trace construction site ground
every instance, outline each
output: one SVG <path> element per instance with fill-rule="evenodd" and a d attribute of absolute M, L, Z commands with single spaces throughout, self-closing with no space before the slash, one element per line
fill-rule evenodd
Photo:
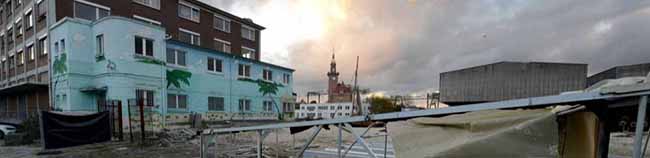
<path fill-rule="evenodd" d="M 148 139 L 144 145 L 137 143 L 131 143 L 127 140 L 123 141 L 114 141 L 53 150 L 43 151 L 40 146 L 36 145 L 14 146 L 0 146 L 0 157 L 5 158 L 37 158 L 45 157 L 68 158 L 162 158 L 189 157 L 200 157 L 199 147 L 200 141 L 199 137 L 191 135 L 195 131 L 184 129 L 175 129 L 161 133 L 154 137 Z M 264 153 L 265 157 L 288 157 L 293 156 L 306 141 L 310 135 L 314 132 L 315 128 L 291 136 L 288 129 L 280 129 L 273 131 L 265 138 L 264 145 Z M 217 148 L 220 157 L 254 157 L 256 153 L 257 132 L 247 132 L 245 133 L 220 135 Z M 306 153 L 305 157 L 335 157 L 337 137 L 338 129 L 334 126 L 330 126 L 330 130 L 323 129 L 319 135 L 314 141 Z M 633 143 L 631 134 L 615 133 L 611 135 L 610 148 L 610 157 L 616 158 L 631 157 Z M 365 137 L 377 154 L 383 154 L 381 149 L 385 138 L 381 128 L 373 128 Z M 343 142 L 344 146 L 351 144 L 354 139 L 352 135 L 343 132 Z M 362 154 L 363 149 L 357 145 L 350 157 L 364 157 Z M 392 147 L 389 140 L 387 148 L 389 154 L 393 154 Z M 364 128 L 354 128 L 356 133 L 364 132 Z M 215 147 L 211 144 L 210 148 L 212 156 Z M 4 144 L 1 139 L 0 144 Z M 648 154 L 644 157 L 650 157 Z"/>

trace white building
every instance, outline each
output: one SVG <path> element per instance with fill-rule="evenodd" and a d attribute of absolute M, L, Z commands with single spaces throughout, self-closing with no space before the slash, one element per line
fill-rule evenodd
<path fill-rule="evenodd" d="M 356 111 L 351 102 L 344 102 L 340 103 L 331 103 L 309 104 L 301 104 L 299 109 L 295 111 L 296 118 L 303 119 L 327 119 L 343 117 L 350 117 L 354 111 Z M 369 104 L 361 104 L 368 112 L 369 110 Z"/>

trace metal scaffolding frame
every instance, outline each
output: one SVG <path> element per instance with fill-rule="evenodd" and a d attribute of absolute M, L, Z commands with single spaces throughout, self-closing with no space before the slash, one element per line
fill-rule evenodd
<path fill-rule="evenodd" d="M 263 131 L 267 131 L 272 129 L 298 127 L 303 127 L 314 126 L 319 127 L 311 136 L 300 152 L 296 155 L 300 158 L 307 148 L 325 125 L 338 125 L 339 129 L 350 133 L 356 138 L 356 142 L 361 143 L 367 151 L 370 156 L 375 157 L 374 153 L 368 147 L 361 137 L 364 134 L 358 135 L 351 130 L 349 123 L 370 121 L 373 122 L 386 122 L 398 120 L 403 120 L 418 117 L 431 117 L 462 113 L 482 110 L 501 109 L 530 108 L 537 108 L 556 105 L 581 104 L 591 108 L 587 109 L 605 109 L 638 106 L 637 123 L 643 125 L 645 120 L 647 102 L 647 98 L 650 93 L 650 83 L 641 83 L 641 84 L 617 86 L 605 88 L 599 91 L 591 92 L 572 93 L 559 95 L 527 98 L 485 103 L 474 104 L 427 110 L 388 113 L 362 116 L 356 116 L 345 118 L 339 118 L 324 120 L 309 121 L 286 123 L 273 124 L 256 126 L 215 129 L 207 129 L 202 132 L 201 137 L 201 158 L 207 158 L 208 139 L 215 143 L 215 147 L 214 156 L 217 156 L 216 145 L 216 139 L 219 134 L 223 134 L 250 131 L 257 131 L 260 137 L 257 143 L 258 153 L 257 157 L 262 157 L 262 143 L 264 136 Z M 641 158 L 642 154 L 642 138 L 643 126 L 637 126 L 634 139 L 634 158 Z M 605 129 L 600 129 L 600 135 L 608 137 L 602 137 L 603 140 L 599 140 L 598 157 L 607 157 L 608 151 L 607 145 L 609 141 L 609 131 Z M 337 147 L 339 157 L 345 156 L 341 154 L 341 138 L 342 132 L 338 131 Z M 599 116 L 599 123 L 605 125 L 607 117 L 603 117 Z M 639 99 L 638 104 L 634 103 L 632 104 L 628 103 L 629 99 Z"/>

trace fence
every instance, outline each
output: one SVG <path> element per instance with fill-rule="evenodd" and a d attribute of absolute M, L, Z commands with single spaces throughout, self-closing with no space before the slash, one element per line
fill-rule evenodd
<path fill-rule="evenodd" d="M 110 120 L 111 132 L 111 136 L 121 141 L 123 140 L 124 136 L 123 128 L 122 109 L 122 102 L 119 100 L 109 100 L 105 101 L 102 101 L 98 102 L 98 110 L 101 111 L 108 111 Z"/>

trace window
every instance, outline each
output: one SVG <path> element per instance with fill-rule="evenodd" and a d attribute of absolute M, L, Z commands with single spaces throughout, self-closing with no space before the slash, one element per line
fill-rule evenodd
<path fill-rule="evenodd" d="M 152 7 L 150 8 L 160 9 L 160 0 L 133 0 L 134 2 L 147 6 Z"/>
<path fill-rule="evenodd" d="M 46 55 L 48 53 L 47 44 L 47 38 L 41 38 L 40 40 L 39 38 L 38 44 L 38 48 L 41 53 L 39 54 L 42 55 Z"/>
<path fill-rule="evenodd" d="M 242 57 L 250 59 L 255 59 L 255 50 L 250 48 L 244 47 L 243 46 L 241 50 L 242 54 Z"/>
<path fill-rule="evenodd" d="M 250 103 L 251 101 L 247 99 L 240 99 L 239 102 L 239 111 L 250 111 Z"/>
<path fill-rule="evenodd" d="M 135 39 L 135 54 L 137 55 L 148 56 L 153 57 L 153 40 L 148 39 L 136 36 Z"/>
<path fill-rule="evenodd" d="M 228 19 L 217 15 L 215 15 L 214 20 L 214 25 L 215 29 L 226 32 L 230 33 L 230 22 L 232 22 Z"/>
<path fill-rule="evenodd" d="M 263 104 L 263 110 L 266 112 L 272 112 L 273 110 L 273 102 L 271 101 L 264 101 Z"/>
<path fill-rule="evenodd" d="M 249 78 L 250 76 L 250 65 L 240 64 L 239 63 L 238 73 L 240 77 L 244 77 Z"/>
<path fill-rule="evenodd" d="M 215 37 L 214 41 L 215 45 L 215 49 L 219 51 L 225 52 L 226 53 L 230 53 L 231 51 L 231 43 L 223 40 L 217 39 Z"/>
<path fill-rule="evenodd" d="M 22 28 L 22 19 L 18 19 L 17 21 L 16 19 L 15 28 L 16 32 L 17 30 L 16 37 L 17 37 L 21 36 L 23 33 L 24 32 Z"/>
<path fill-rule="evenodd" d="M 23 64 L 24 64 L 25 60 L 24 62 L 24 55 L 22 51 L 20 51 L 16 53 L 17 55 L 16 54 L 17 58 L 17 61 L 19 66 Z"/>
<path fill-rule="evenodd" d="M 200 45 L 200 34 L 187 30 L 181 28 L 179 32 L 179 39 L 180 41 L 195 45 Z"/>
<path fill-rule="evenodd" d="M 104 56 L 104 39 L 102 34 L 96 36 L 96 44 L 97 50 L 96 55 L 97 57 L 101 57 Z"/>
<path fill-rule="evenodd" d="M 213 72 L 222 72 L 222 60 L 210 57 L 207 57 L 207 67 L 208 71 Z"/>
<path fill-rule="evenodd" d="M 166 55 L 167 57 L 167 63 L 173 65 L 182 66 L 186 66 L 186 52 L 179 50 L 168 48 L 167 51 Z"/>
<path fill-rule="evenodd" d="M 289 84 L 291 79 L 291 75 L 287 74 L 283 74 L 283 83 L 285 84 Z"/>
<path fill-rule="evenodd" d="M 7 36 L 6 34 L 7 42 L 7 47 L 12 47 L 13 45 L 12 46 L 14 39 L 13 32 L 12 28 L 8 28 L 7 31 Z"/>
<path fill-rule="evenodd" d="M 168 108 L 175 109 L 183 109 L 187 108 L 187 95 L 177 94 L 168 94 L 167 97 L 167 102 Z"/>
<path fill-rule="evenodd" d="M 15 57 L 13 55 L 11 56 L 9 56 L 9 68 L 14 68 L 15 64 L 15 59 L 14 61 Z"/>
<path fill-rule="evenodd" d="M 107 16 L 110 15 L 110 8 L 96 4 L 84 1 L 75 1 L 74 6 L 74 17 L 88 20 L 93 21 Z"/>
<path fill-rule="evenodd" d="M 273 79 L 273 75 L 271 70 L 265 70 L 267 69 L 263 70 L 263 79 L 268 81 L 272 81 Z"/>
<path fill-rule="evenodd" d="M 136 89 L 136 100 L 138 104 L 142 101 L 143 105 L 148 106 L 154 106 L 154 91 L 148 90 Z"/>
<path fill-rule="evenodd" d="M 208 97 L 208 110 L 211 111 L 224 111 L 224 98 L 222 97 Z"/>
<path fill-rule="evenodd" d="M 33 27 L 34 24 L 32 12 L 31 10 L 25 13 L 25 15 L 26 29 L 29 29 Z"/>
<path fill-rule="evenodd" d="M 249 27 L 244 25 L 242 25 L 241 30 L 241 36 L 246 39 L 250 40 L 255 41 L 255 31 L 256 33 L 255 29 Z"/>
<path fill-rule="evenodd" d="M 189 4 L 185 3 L 181 1 L 180 3 L 179 1 L 178 12 L 178 16 L 195 22 L 200 22 L 200 9 Z"/>
<path fill-rule="evenodd" d="M 161 22 L 155 20 L 140 16 L 136 15 L 133 15 L 133 18 L 144 22 L 147 23 L 155 25 L 161 25 Z"/>
<path fill-rule="evenodd" d="M 293 108 L 291 103 L 289 103 L 283 102 L 283 112 L 293 112 L 294 110 L 294 108 Z"/>
<path fill-rule="evenodd" d="M 56 42 L 54 44 L 54 53 L 57 54 L 59 53 L 59 44 L 60 43 Z"/>
<path fill-rule="evenodd" d="M 7 3 L 4 5 L 7 5 L 3 8 L 7 9 L 7 14 L 8 12 L 7 17 L 9 17 L 10 17 L 13 12 L 12 6 L 12 2 L 10 1 L 4 1 Z M 10 18 L 6 18 L 8 19 Z"/>
<path fill-rule="evenodd" d="M 35 60 L 34 49 L 33 45 L 29 45 L 28 47 L 27 45 L 26 52 L 27 56 L 28 54 L 29 60 L 30 61 L 31 61 Z"/>
<path fill-rule="evenodd" d="M 350 108 L 350 106 L 345 106 L 345 110 L 349 110 Z"/>
<path fill-rule="evenodd" d="M 60 50 L 61 48 L 60 53 L 65 53 L 65 49 L 66 51 L 65 47 L 66 47 L 65 43 L 65 39 L 61 39 L 60 42 Z"/>
<path fill-rule="evenodd" d="M 47 3 L 43 3 L 43 0 L 39 1 L 41 2 L 38 2 L 38 21 L 40 21 L 46 19 L 46 14 L 48 10 L 47 5 Z"/>

